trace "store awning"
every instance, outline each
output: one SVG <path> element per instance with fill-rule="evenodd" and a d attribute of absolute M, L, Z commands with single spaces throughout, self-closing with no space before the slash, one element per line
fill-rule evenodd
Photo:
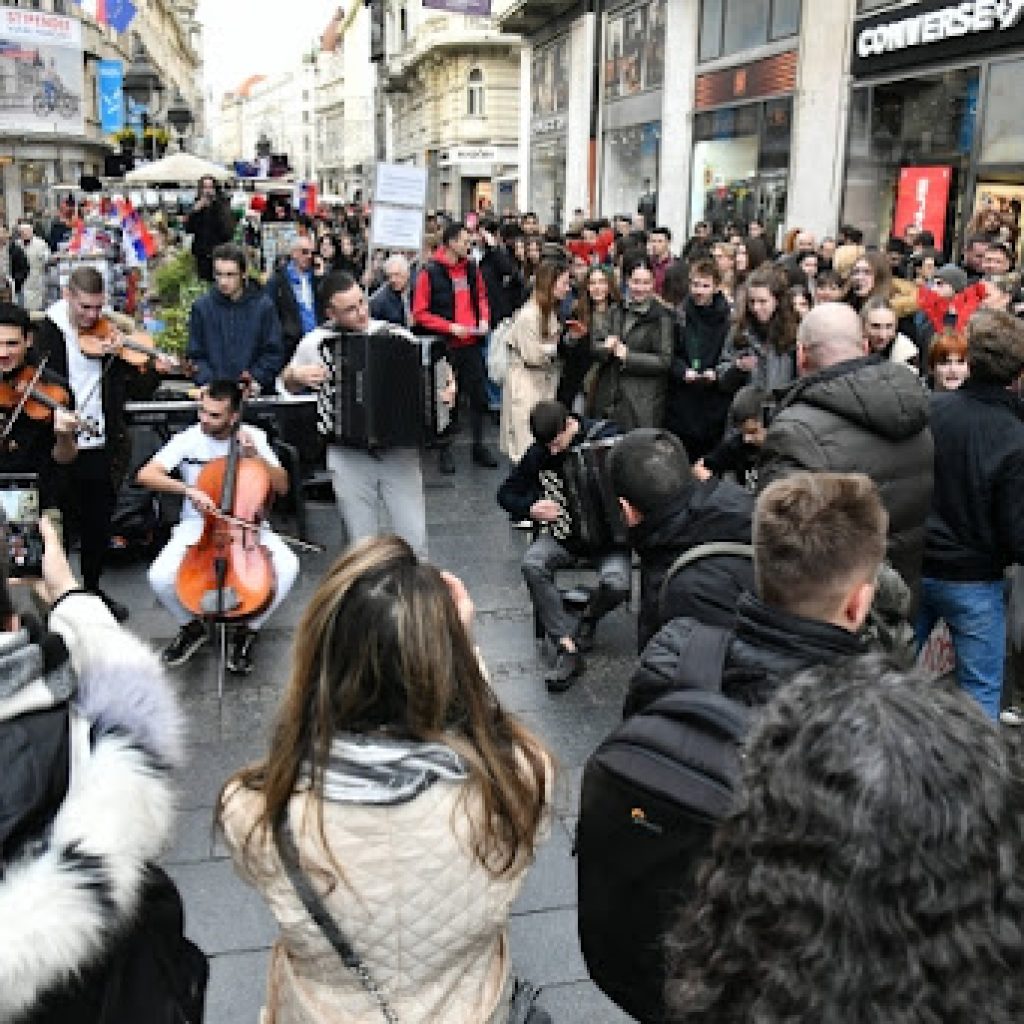
<path fill-rule="evenodd" d="M 573 5 L 568 5 L 562 0 L 519 0 L 510 6 L 506 12 L 497 18 L 502 31 L 525 35 L 529 35 L 543 27 L 555 18 L 564 14 Z"/>

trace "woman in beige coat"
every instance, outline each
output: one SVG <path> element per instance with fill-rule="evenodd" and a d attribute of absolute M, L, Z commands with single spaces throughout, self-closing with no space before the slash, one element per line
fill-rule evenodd
<path fill-rule="evenodd" d="M 569 270 L 552 261 L 543 261 L 537 269 L 532 296 L 517 314 L 508 341 L 510 347 L 508 368 L 502 394 L 501 421 L 501 449 L 506 452 L 513 463 L 518 463 L 533 440 L 529 427 L 529 413 L 538 401 L 555 399 L 558 381 L 557 351 L 560 329 L 556 309 L 568 293 L 570 279 Z"/>
<path fill-rule="evenodd" d="M 385 1021 L 385 1009 L 403 1024 L 505 1024 L 512 994 L 507 918 L 545 822 L 552 784 L 551 761 L 539 742 L 498 705 L 469 637 L 474 606 L 460 581 L 418 560 L 404 540 L 388 536 L 364 540 L 338 559 L 317 589 L 298 629 L 292 672 L 266 759 L 230 778 L 221 794 L 218 816 L 239 873 L 264 896 L 281 929 L 271 959 L 265 1020 L 270 1024 L 371 1024 Z M 366 970 L 347 966 L 307 909 L 288 873 L 296 865 Z"/>

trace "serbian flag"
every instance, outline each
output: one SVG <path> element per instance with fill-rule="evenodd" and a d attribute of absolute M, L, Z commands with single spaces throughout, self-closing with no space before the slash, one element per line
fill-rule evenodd
<path fill-rule="evenodd" d="M 81 217 L 75 217 L 72 223 L 72 232 L 69 240 L 68 247 L 69 253 L 77 254 L 81 251 L 84 238 L 84 223 Z"/>
<path fill-rule="evenodd" d="M 153 256 L 157 249 L 156 243 L 140 215 L 128 200 L 116 200 L 116 207 L 119 221 L 127 243 L 129 243 L 139 261 L 144 262 Z"/>
<path fill-rule="evenodd" d="M 98 23 L 112 28 L 119 33 L 125 33 L 138 13 L 131 0 L 74 0 L 82 9 L 86 13 L 92 16 Z"/>

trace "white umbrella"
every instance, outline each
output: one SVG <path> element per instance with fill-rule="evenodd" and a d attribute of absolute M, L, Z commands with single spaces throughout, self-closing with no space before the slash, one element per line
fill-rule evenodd
<path fill-rule="evenodd" d="M 234 176 L 231 172 L 219 165 L 185 152 L 177 152 L 151 163 L 139 167 L 125 174 L 125 182 L 139 184 L 182 183 L 195 186 L 202 176 L 212 176 L 218 181 L 226 181 Z"/>

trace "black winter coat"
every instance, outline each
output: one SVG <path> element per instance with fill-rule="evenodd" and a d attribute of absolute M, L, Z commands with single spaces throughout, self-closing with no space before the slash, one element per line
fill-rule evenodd
<path fill-rule="evenodd" d="M 955 581 L 993 581 L 1001 579 L 1008 564 L 1024 562 L 1024 427 L 1024 406 L 1018 398 L 1000 386 L 968 380 L 956 391 L 933 395 L 931 410 L 936 453 L 934 490 L 928 519 L 924 563 L 924 576 Z"/>
<path fill-rule="evenodd" d="M 692 617 L 708 624 L 730 628 L 734 622 L 738 597 L 743 591 L 754 589 L 752 561 L 747 557 L 717 556 L 701 560 L 673 579 L 667 592 L 665 614 L 659 610 L 659 595 L 665 574 L 677 557 L 695 545 L 716 541 L 751 542 L 754 499 L 749 492 L 729 482 L 713 479 L 706 482 L 695 482 L 691 488 L 648 517 L 630 532 L 630 541 L 641 560 L 641 604 L 638 623 L 638 649 L 642 649 L 666 620 L 682 616 Z"/>
<path fill-rule="evenodd" d="M 526 301 L 526 292 L 522 274 L 518 264 L 514 257 L 504 248 L 496 246 L 487 248 L 479 263 L 479 270 L 485 284 L 490 314 L 490 326 L 495 329 L 503 320 L 512 316 Z"/>
<path fill-rule="evenodd" d="M 931 501 L 933 470 L 933 441 L 929 428 L 929 401 L 918 376 L 907 367 L 873 356 L 843 362 L 797 381 L 784 395 L 766 436 L 758 474 L 758 490 L 796 471 L 857 472 L 868 475 L 877 485 L 889 517 L 887 558 L 914 592 L 920 579 L 926 520 Z"/>
<path fill-rule="evenodd" d="M 779 686 L 795 673 L 805 669 L 865 653 L 868 647 L 862 637 L 825 622 L 807 619 L 766 605 L 750 592 L 739 598 L 733 635 L 728 644 L 721 679 L 707 681 L 707 690 L 720 689 L 723 694 L 753 707 L 764 706 Z M 644 649 L 639 666 L 630 683 L 624 707 L 624 718 L 636 713 L 658 698 L 678 686 L 679 667 L 685 664 L 695 625 L 692 618 L 676 618 L 661 628 Z"/>

